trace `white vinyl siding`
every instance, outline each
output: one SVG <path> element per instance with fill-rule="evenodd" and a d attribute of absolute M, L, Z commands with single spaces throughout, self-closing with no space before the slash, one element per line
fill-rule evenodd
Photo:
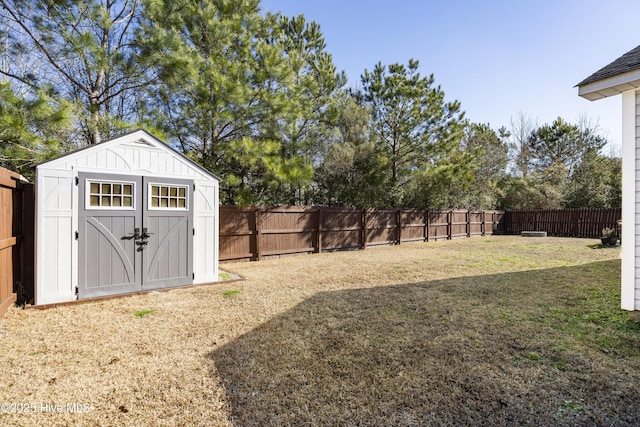
<path fill-rule="evenodd" d="M 218 235 L 218 193 L 217 182 L 202 182 L 196 182 L 196 188 L 194 194 L 194 226 L 195 230 L 194 241 L 194 267 L 195 283 L 201 283 L 214 282 L 218 280 L 218 239 L 212 239 L 208 236 Z"/>
<path fill-rule="evenodd" d="M 622 150 L 623 154 L 622 165 L 622 219 L 623 223 L 622 234 L 622 246 L 621 297 L 621 307 L 626 310 L 635 310 L 636 306 L 636 270 L 636 248 L 637 240 L 636 231 L 638 220 L 636 213 L 640 212 L 637 205 L 639 184 L 636 180 L 638 166 L 636 162 L 637 155 L 637 132 L 638 118 L 637 110 L 638 96 L 634 89 L 622 93 Z"/>
<path fill-rule="evenodd" d="M 634 264 L 634 277 L 629 279 L 633 280 L 635 290 L 633 307 L 631 309 L 636 310 L 640 309 L 640 253 L 637 249 L 640 244 L 640 153 L 640 92 L 635 91 L 635 106 L 634 113 L 635 117 L 634 138 L 635 148 L 634 153 L 635 165 L 634 175 L 635 189 L 634 200 L 635 214 L 633 218 L 634 240 L 633 252 Z M 623 284 L 623 293 L 624 291 L 624 282 Z M 624 229 L 624 221 L 623 223 L 623 231 Z M 624 152 L 623 157 L 624 160 Z M 624 174 L 623 179 L 624 182 Z"/>
<path fill-rule="evenodd" d="M 36 288 L 36 301 L 58 302 L 73 299 L 72 285 L 74 268 L 72 253 L 73 249 L 72 245 L 74 218 L 73 212 L 74 208 L 71 177 L 56 171 L 52 171 L 48 173 L 39 175 L 37 181 L 37 195 L 39 208 L 42 214 L 37 218 L 36 231 L 42 243 L 36 247 L 36 262 L 40 267 L 36 272 L 36 280 L 43 285 Z"/>

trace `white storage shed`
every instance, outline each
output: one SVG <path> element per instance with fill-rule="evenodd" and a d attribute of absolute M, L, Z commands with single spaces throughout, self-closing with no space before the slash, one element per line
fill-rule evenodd
<path fill-rule="evenodd" d="M 579 96 L 592 101 L 607 97 L 621 95 L 622 101 L 622 235 L 622 240 L 621 307 L 632 312 L 640 310 L 640 119 L 640 45 L 591 75 L 578 84 Z"/>
<path fill-rule="evenodd" d="M 125 135 L 63 156 L 39 165 L 36 169 L 36 267 L 35 304 L 39 305 L 171 287 L 216 282 L 218 277 L 218 211 L 219 179 L 144 130 L 138 130 Z"/>

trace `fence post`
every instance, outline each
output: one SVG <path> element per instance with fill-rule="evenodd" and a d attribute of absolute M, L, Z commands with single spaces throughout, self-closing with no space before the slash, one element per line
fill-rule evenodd
<path fill-rule="evenodd" d="M 424 241 L 429 241 L 429 211 L 425 209 L 423 217 L 424 221 Z"/>
<path fill-rule="evenodd" d="M 471 236 L 471 210 L 469 209 L 467 209 L 466 216 L 466 230 L 467 238 Z"/>
<path fill-rule="evenodd" d="M 361 215 L 361 246 L 363 250 L 366 249 L 367 230 L 366 219 L 366 209 L 363 209 Z"/>
<path fill-rule="evenodd" d="M 256 257 L 259 262 L 261 259 L 261 250 L 260 246 L 261 242 L 260 243 L 261 237 L 261 211 L 259 208 L 255 210 L 255 216 L 254 214 L 255 222 L 255 231 L 256 229 L 255 237 Z"/>
<path fill-rule="evenodd" d="M 397 245 L 400 245 L 401 243 L 402 226 L 401 219 L 401 209 L 397 209 L 396 212 L 396 217 L 397 237 Z"/>
<path fill-rule="evenodd" d="M 450 241 L 452 238 L 452 227 L 453 211 L 451 210 L 450 209 L 447 213 L 447 237 Z"/>
<path fill-rule="evenodd" d="M 485 236 L 486 227 L 486 223 L 485 212 L 483 209 L 481 212 L 481 219 L 482 217 L 481 226 L 481 235 L 484 236 Z"/>
<path fill-rule="evenodd" d="M 323 209 L 321 206 L 317 211 L 317 228 L 318 226 L 317 235 L 317 251 L 318 253 L 322 253 L 322 240 L 323 218 Z"/>
<path fill-rule="evenodd" d="M 491 222 L 492 222 L 492 226 L 491 230 L 492 236 L 497 230 L 496 217 L 496 213 L 494 210 L 491 215 L 492 215 Z"/>

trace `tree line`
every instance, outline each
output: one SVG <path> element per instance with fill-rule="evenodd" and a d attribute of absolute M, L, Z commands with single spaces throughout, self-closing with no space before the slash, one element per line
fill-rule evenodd
<path fill-rule="evenodd" d="M 586 118 L 573 125 L 561 118 L 540 126 L 521 112 L 507 129 L 468 121 L 458 100 L 448 100 L 432 74 L 421 75 L 419 61 L 410 58 L 406 64 L 376 64 L 362 73 L 358 90 L 348 87 L 345 73 L 336 68 L 319 26 L 300 15 L 292 17 L 262 11 L 257 0 L 0 0 L 2 22 L 0 30 L 0 164 L 30 177 L 34 164 L 71 150 L 98 143 L 137 128 L 145 128 L 221 178 L 221 203 L 245 205 L 311 204 L 337 206 L 507 209 L 532 208 L 621 206 L 621 159 L 602 154 L 606 141 Z"/>

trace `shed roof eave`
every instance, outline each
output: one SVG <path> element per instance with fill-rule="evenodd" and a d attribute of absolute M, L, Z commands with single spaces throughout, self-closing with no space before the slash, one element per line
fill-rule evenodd
<path fill-rule="evenodd" d="M 580 96 L 591 101 L 617 95 L 625 91 L 640 88 L 640 69 L 631 71 L 618 75 L 595 81 L 582 85 L 578 85 Z"/>

